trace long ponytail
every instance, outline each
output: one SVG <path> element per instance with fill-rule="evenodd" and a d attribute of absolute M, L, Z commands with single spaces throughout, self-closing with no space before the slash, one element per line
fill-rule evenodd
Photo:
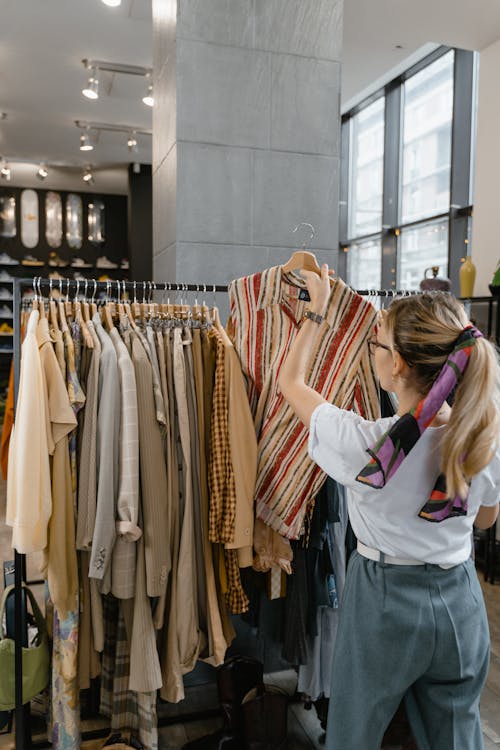
<path fill-rule="evenodd" d="M 498 397 L 498 360 L 492 345 L 484 339 L 479 338 L 472 349 L 467 367 L 457 388 L 451 414 L 442 442 L 442 470 L 446 477 L 446 483 L 449 496 L 459 495 L 463 498 L 467 496 L 469 480 L 490 462 L 498 442 L 500 427 Z"/>
<path fill-rule="evenodd" d="M 468 364 L 456 390 L 450 418 L 445 430 L 442 442 L 442 460 L 441 471 L 445 475 L 448 494 L 452 498 L 457 494 L 463 497 L 467 496 L 469 480 L 490 462 L 500 437 L 500 371 L 497 354 L 492 344 L 483 338 L 478 338 L 473 346 Z M 412 378 L 420 392 L 424 395 L 428 392 L 454 346 L 456 340 L 468 322 L 464 307 L 448 293 L 433 292 L 396 300 L 390 305 L 386 318 L 387 329 L 392 346 L 411 367 Z"/>

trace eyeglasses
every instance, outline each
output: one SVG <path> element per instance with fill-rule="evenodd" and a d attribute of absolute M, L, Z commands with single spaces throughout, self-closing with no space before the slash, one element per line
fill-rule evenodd
<path fill-rule="evenodd" d="M 372 338 L 368 340 L 368 346 L 371 354 L 374 355 L 377 348 L 385 349 L 386 350 L 390 352 L 392 351 L 390 347 L 377 341 L 377 340 Z"/>

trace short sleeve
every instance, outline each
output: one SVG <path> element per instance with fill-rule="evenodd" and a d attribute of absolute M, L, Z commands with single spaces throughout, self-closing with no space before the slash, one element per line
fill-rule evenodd
<path fill-rule="evenodd" d="M 352 412 L 340 409 L 333 405 L 324 403 L 317 406 L 311 417 L 308 448 L 310 458 L 316 463 L 331 477 L 345 486 L 355 486 L 359 491 L 363 492 L 364 486 L 356 481 L 356 476 L 368 461 L 369 457 L 366 451 L 395 421 L 396 417 L 381 419 L 374 422 L 369 421 Z"/>
<path fill-rule="evenodd" d="M 469 497 L 479 503 L 479 505 L 494 507 L 500 500 L 500 449 L 499 447 L 488 465 L 472 479 Z"/>

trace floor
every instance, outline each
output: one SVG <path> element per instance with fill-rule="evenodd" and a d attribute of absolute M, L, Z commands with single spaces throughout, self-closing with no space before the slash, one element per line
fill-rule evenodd
<path fill-rule="evenodd" d="M 481 707 L 485 750 L 500 750 L 500 581 L 495 585 L 484 583 L 482 573 L 479 574 L 488 612 L 491 636 L 491 663 L 489 677 L 482 696 Z M 310 750 L 322 748 L 323 734 L 314 709 L 307 711 L 302 703 L 291 703 L 288 715 L 288 750 Z M 220 724 L 219 718 L 214 718 L 192 721 L 184 721 L 179 716 L 179 721 L 168 726 L 161 727 L 159 732 L 160 750 L 180 750 L 186 742 L 197 738 L 217 729 Z M 3 560 L 12 559 L 12 552 L 10 546 L 10 530 L 4 525 L 5 511 L 5 483 L 0 478 L 0 565 Z M 287 690 L 290 694 L 294 693 L 296 680 L 294 672 L 290 671 L 272 675 L 267 679 Z M 14 734 L 0 734 L 0 750 L 14 747 Z M 33 558 L 27 561 L 29 579 L 37 578 L 37 560 Z M 106 726 L 105 720 L 99 720 L 86 725 L 85 729 L 97 729 Z M 203 697 L 208 703 L 213 702 L 214 695 L 210 695 L 211 688 L 202 688 Z M 168 706 L 165 711 L 171 714 L 178 711 L 178 707 Z M 3 587 L 3 574 L 0 573 L 0 594 Z M 97 743 L 89 743 L 89 750 L 95 750 Z M 35 587 L 35 593 L 41 597 L 40 587 Z M 42 724 L 34 716 L 34 724 Z"/>

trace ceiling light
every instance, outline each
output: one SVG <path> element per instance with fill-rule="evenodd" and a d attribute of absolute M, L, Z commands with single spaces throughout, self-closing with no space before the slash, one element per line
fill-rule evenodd
<path fill-rule="evenodd" d="M 81 134 L 80 139 L 80 150 L 83 151 L 90 151 L 94 148 L 90 140 L 89 134 L 86 132 Z"/>
<path fill-rule="evenodd" d="M 97 75 L 97 70 L 93 69 L 88 79 L 87 86 L 82 89 L 82 94 L 89 99 L 94 100 L 99 99 L 99 81 Z"/>
<path fill-rule="evenodd" d="M 83 172 L 82 178 L 84 182 L 88 184 L 92 184 L 94 183 L 94 179 L 92 171 L 90 167 L 86 167 Z"/>
<path fill-rule="evenodd" d="M 153 107 L 154 103 L 153 91 L 153 87 L 151 83 L 148 86 L 147 91 L 145 95 L 142 99 L 143 103 L 149 107 Z"/>
<path fill-rule="evenodd" d="M 103 4 L 104 4 L 110 7 L 117 7 L 121 5 L 121 0 L 102 0 Z"/>
<path fill-rule="evenodd" d="M 138 149 L 137 146 L 137 140 L 134 133 L 132 133 L 128 135 L 127 145 L 130 152 L 136 153 Z"/>
<path fill-rule="evenodd" d="M 1 178 L 7 181 L 10 181 L 11 177 L 11 169 L 9 165 L 4 161 L 3 160 L 0 170 L 0 174 Z"/>
<path fill-rule="evenodd" d="M 46 166 L 44 164 L 40 164 L 40 166 L 37 172 L 37 176 L 40 180 L 44 180 L 48 175 L 48 171 Z"/>

